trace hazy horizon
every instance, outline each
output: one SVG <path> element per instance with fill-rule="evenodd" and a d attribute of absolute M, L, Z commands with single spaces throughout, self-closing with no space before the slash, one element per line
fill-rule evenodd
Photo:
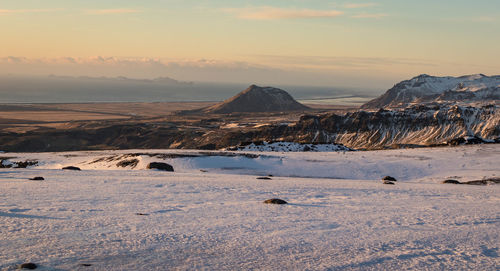
<path fill-rule="evenodd" d="M 395 83 L 423 73 L 439 76 L 457 76 L 482 73 L 492 75 L 500 72 L 500 53 L 496 47 L 500 42 L 500 2 L 482 0 L 474 1 L 395 1 L 391 0 L 361 1 L 278 0 L 272 2 L 261 0 L 251 2 L 218 0 L 200 2 L 171 0 L 159 1 L 72 1 L 48 0 L 43 2 L 32 0 L 21 1 L 7 0 L 0 3 L 0 23 L 8 27 L 1 28 L 2 42 L 0 49 L 0 74 L 90 76 L 149 78 L 168 76 L 182 81 L 191 81 L 244 84 L 251 82 L 268 85 L 291 85 L 387 89 Z"/>
<path fill-rule="evenodd" d="M 229 98 L 242 91 L 252 84 L 260 85 L 258 82 L 236 83 L 212 82 L 193 82 L 175 81 L 175 78 L 160 78 L 154 79 L 115 77 L 80 77 L 58 76 L 54 75 L 44 76 L 0 75 L 0 94 L 2 98 L 1 103 L 84 103 L 107 102 L 202 102 L 222 101 Z M 382 93 L 382 90 L 362 88 L 305 86 L 276 84 L 272 86 L 284 89 L 299 101 L 304 100 L 310 103 L 334 103 L 350 105 L 359 104 Z"/>

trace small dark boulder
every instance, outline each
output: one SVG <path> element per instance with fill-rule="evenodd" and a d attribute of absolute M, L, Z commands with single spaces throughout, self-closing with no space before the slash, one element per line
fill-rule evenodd
<path fill-rule="evenodd" d="M 387 180 L 383 182 L 383 184 L 394 185 L 395 185 L 395 183 L 391 181 L 387 181 Z"/>
<path fill-rule="evenodd" d="M 265 204 L 287 204 L 287 202 L 281 199 L 277 199 L 276 198 L 272 199 L 269 199 L 264 201 Z"/>
<path fill-rule="evenodd" d="M 149 216 L 149 214 L 145 213 L 136 213 L 136 215 L 141 216 Z"/>
<path fill-rule="evenodd" d="M 29 180 L 33 180 L 38 181 L 44 180 L 44 177 L 37 176 L 37 177 L 30 178 Z"/>
<path fill-rule="evenodd" d="M 91 264 L 85 263 L 81 263 L 80 266 L 89 267 L 93 265 Z"/>
<path fill-rule="evenodd" d="M 61 168 L 64 170 L 72 170 L 78 171 L 82 170 L 78 167 L 72 166 L 68 166 Z"/>
<path fill-rule="evenodd" d="M 384 181 L 396 182 L 397 181 L 394 177 L 388 176 L 386 176 L 381 179 Z"/>
<path fill-rule="evenodd" d="M 174 168 L 170 165 L 166 163 L 158 162 L 152 162 L 147 165 L 147 169 L 155 169 L 165 171 L 173 172 L 174 170 Z"/>
<path fill-rule="evenodd" d="M 449 179 L 444 181 L 441 183 L 446 184 L 460 184 L 462 183 L 456 180 L 450 179 Z"/>
<path fill-rule="evenodd" d="M 28 262 L 30 263 L 24 263 L 18 266 L 18 269 L 28 269 L 32 270 L 37 268 L 37 265 L 34 263 Z"/>
<path fill-rule="evenodd" d="M 269 177 L 258 177 L 255 179 L 264 180 L 273 180 Z"/>

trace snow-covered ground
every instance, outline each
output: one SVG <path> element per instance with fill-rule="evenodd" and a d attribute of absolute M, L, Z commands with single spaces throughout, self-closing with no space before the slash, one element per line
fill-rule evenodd
<path fill-rule="evenodd" d="M 444 179 L 451 178 L 464 181 L 499 176 L 500 144 L 459 147 L 356 152 L 288 153 L 212 152 L 173 150 L 150 150 L 56 153 L 1 153 L 0 159 L 10 158 L 3 164 L 35 158 L 40 165 L 25 169 L 0 169 L 0 270 L 14 270 L 17 264 L 29 261 L 39 264 L 42 270 L 163 270 L 175 269 L 238 270 L 244 269 L 279 270 L 499 270 L 500 263 L 500 185 L 481 186 L 441 184 Z M 165 172 L 144 169 L 152 161 L 171 163 L 176 172 Z M 279 198 L 289 201 L 289 205 L 268 205 L 261 202 L 270 198 Z M 379 179 L 387 174 L 399 179 L 396 185 L 383 185 Z M 116 167 L 119 161 L 138 159 L 135 167 Z M 79 166 L 83 171 L 62 171 L 62 166 Z M 256 176 L 273 174 L 272 180 L 257 180 Z M 45 181 L 29 181 L 34 176 L 43 176 Z"/>

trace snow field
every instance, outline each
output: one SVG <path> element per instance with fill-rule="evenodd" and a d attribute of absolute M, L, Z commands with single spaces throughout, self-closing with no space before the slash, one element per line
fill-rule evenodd
<path fill-rule="evenodd" d="M 79 152 L 75 153 L 3 154 L 20 158 L 36 157 L 42 162 L 40 166 L 28 169 L 0 169 L 0 270 L 13 270 L 17 264 L 31 260 L 40 265 L 42 270 L 231 270 L 239 269 L 288 270 L 499 270 L 500 239 L 500 187 L 495 185 L 478 186 L 439 184 L 445 177 L 456 176 L 465 179 L 499 175 L 497 162 L 500 155 L 498 144 L 469 147 L 338 153 L 281 153 L 253 159 L 242 157 L 210 157 L 165 159 L 177 168 L 175 173 L 139 169 L 145 164 L 158 158 L 144 156 L 136 169 L 120 169 L 111 166 L 117 162 L 87 165 L 88 161 L 111 154 L 130 152 Z M 325 179 L 288 177 L 299 172 L 304 176 L 318 174 L 348 177 L 344 179 Z M 383 185 L 376 176 L 387 174 L 401 179 L 395 186 Z M 283 198 L 291 204 L 280 206 L 263 204 L 264 199 Z M 276 173 L 272 180 L 256 180 L 255 172 Z M 83 171 L 61 171 L 61 166 L 79 165 Z M 28 181 L 32 176 L 44 176 L 46 181 Z M 92 267 L 82 267 L 81 263 L 90 263 Z M 198 167 L 202 167 L 209 172 L 200 172 Z M 293 168 L 303 169 L 290 173 Z"/>

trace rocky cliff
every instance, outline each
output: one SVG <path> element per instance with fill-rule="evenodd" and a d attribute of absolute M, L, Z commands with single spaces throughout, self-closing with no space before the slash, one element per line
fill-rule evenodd
<path fill-rule="evenodd" d="M 370 149 L 393 148 L 411 146 L 428 146 L 461 142 L 459 139 L 477 138 L 481 142 L 493 142 L 500 140 L 500 112 L 498 106 L 491 105 L 482 107 L 438 105 L 430 106 L 419 105 L 397 110 L 382 110 L 371 112 L 361 110 L 343 115 L 330 114 L 318 115 L 305 115 L 296 124 L 267 127 L 257 132 L 235 135 L 241 137 L 241 141 L 280 141 L 326 143 L 339 143 L 353 149 Z"/>

